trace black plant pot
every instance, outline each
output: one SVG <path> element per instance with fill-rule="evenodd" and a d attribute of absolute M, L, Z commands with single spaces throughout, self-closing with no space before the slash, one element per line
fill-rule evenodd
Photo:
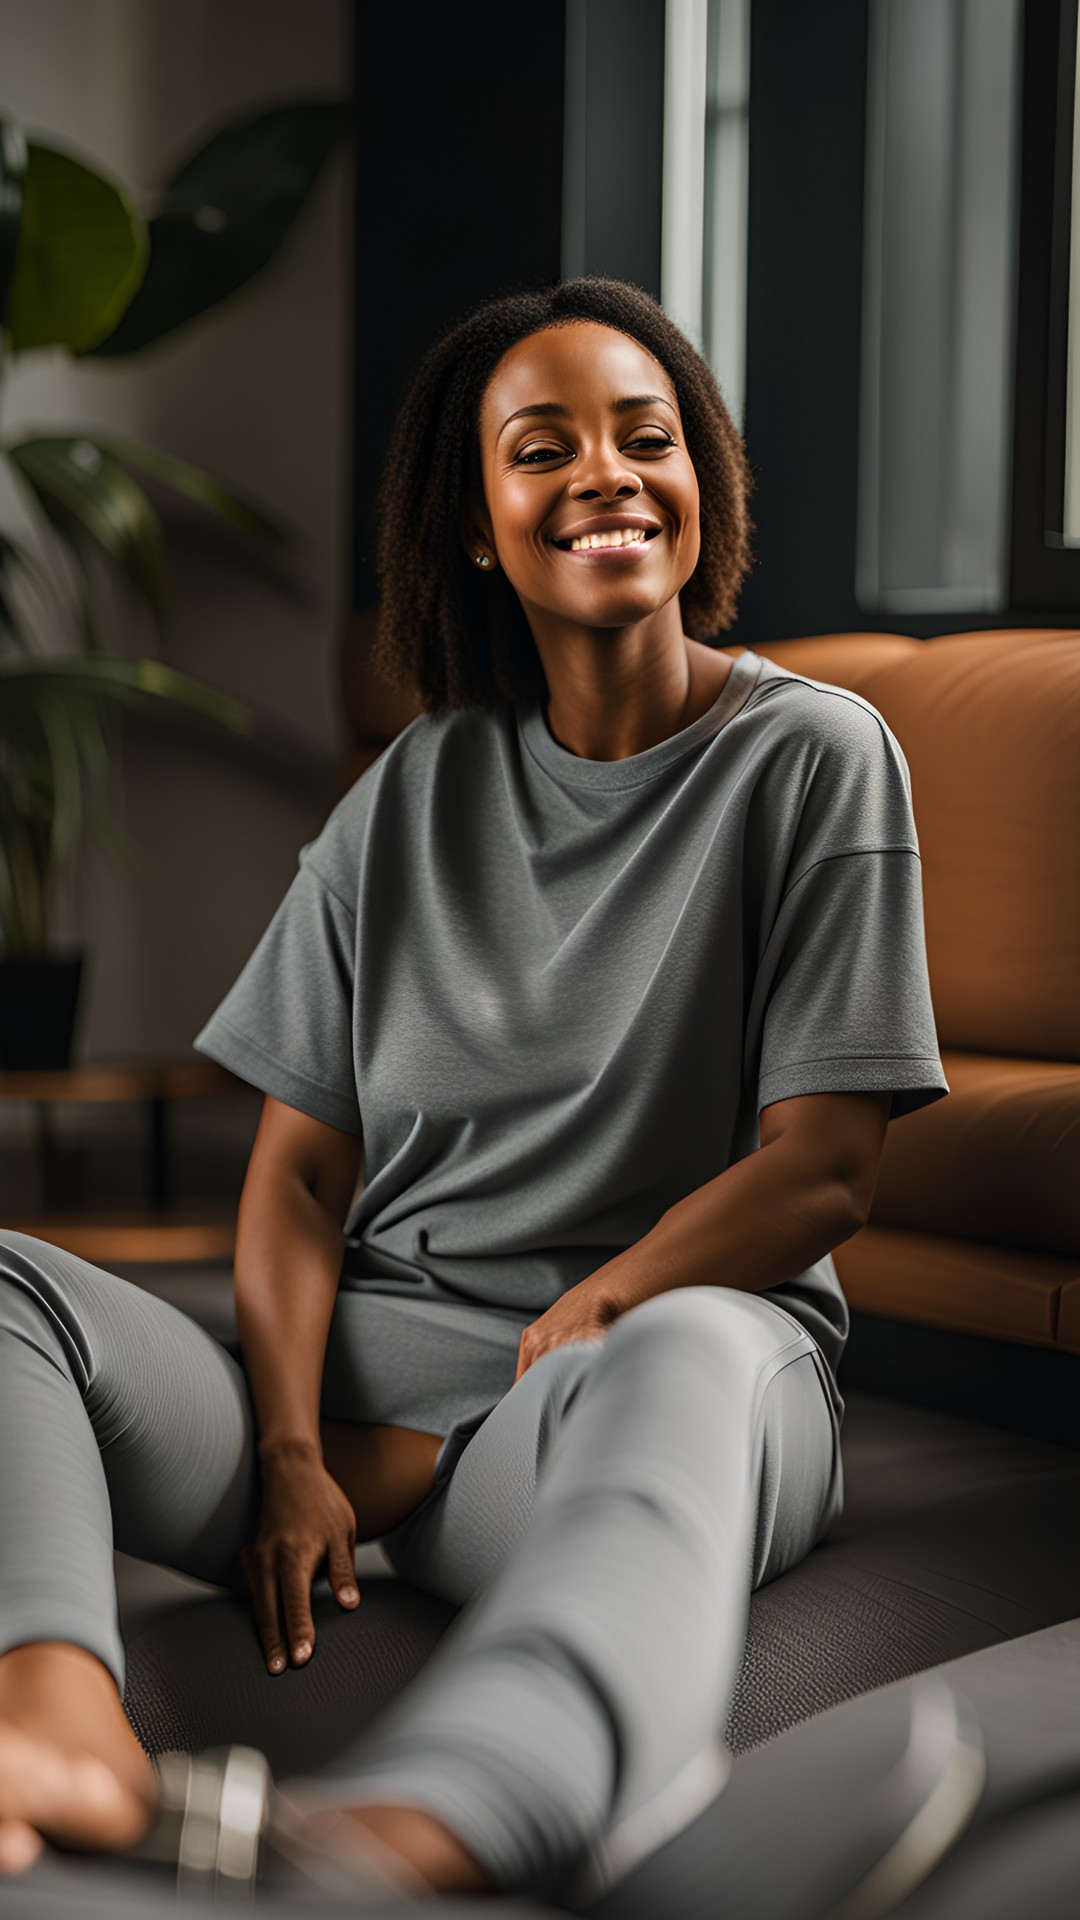
<path fill-rule="evenodd" d="M 0 1066 L 11 1070 L 69 1068 L 85 951 L 80 949 L 65 953 L 50 952 L 30 957 L 0 957 Z"/>

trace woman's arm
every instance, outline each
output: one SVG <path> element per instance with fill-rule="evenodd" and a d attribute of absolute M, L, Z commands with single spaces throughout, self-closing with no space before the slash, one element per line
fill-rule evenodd
<path fill-rule="evenodd" d="M 624 1307 L 671 1288 L 707 1283 L 755 1293 L 784 1285 L 858 1231 L 868 1219 L 892 1101 L 890 1091 L 803 1095 L 776 1102 L 760 1111 L 761 1147 L 670 1207 L 649 1233 L 588 1278 L 587 1285 L 602 1291 L 604 1275 Z"/>
<path fill-rule="evenodd" d="M 358 1604 L 354 1564 L 356 1524 L 351 1502 L 324 1464 L 319 1421 L 322 1373 L 344 1246 L 343 1226 L 357 1181 L 362 1150 L 360 1138 L 320 1122 L 266 1095 L 241 1199 L 235 1263 L 237 1317 L 246 1373 L 256 1411 L 263 1497 L 258 1533 L 240 1552 L 267 1665 L 272 1674 L 308 1660 L 315 1643 L 310 1591 L 315 1570 L 325 1562 L 330 1582 L 342 1606 Z"/>
<path fill-rule="evenodd" d="M 584 1279 L 522 1331 L 515 1382 L 548 1350 L 564 1343 L 598 1337 L 623 1313 L 658 1293 L 701 1283 L 758 1293 L 786 1284 L 858 1231 L 868 1219 L 893 1096 L 889 1091 L 795 1096 L 763 1108 L 760 1117 L 760 1147 L 671 1206 L 647 1234 Z"/>
<path fill-rule="evenodd" d="M 321 1459 L 319 1412 L 325 1350 L 338 1287 L 344 1243 L 343 1228 L 360 1173 L 362 1138 L 327 1125 L 266 1094 L 241 1198 L 234 1265 L 237 1321 L 244 1362 L 257 1416 L 260 1455 L 314 1452 Z"/>

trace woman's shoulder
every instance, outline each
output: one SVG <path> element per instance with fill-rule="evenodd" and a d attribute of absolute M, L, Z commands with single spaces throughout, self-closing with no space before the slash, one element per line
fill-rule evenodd
<path fill-rule="evenodd" d="M 422 712 L 404 726 L 338 799 L 318 835 L 301 849 L 300 863 L 312 866 L 333 890 L 355 885 L 368 835 L 375 821 L 396 821 L 415 813 L 416 806 L 423 806 L 437 782 L 458 788 L 472 776 L 477 776 L 484 759 L 483 747 L 498 723 L 497 718 L 473 710 L 457 709 L 437 718 Z"/>
<path fill-rule="evenodd" d="M 772 751 L 784 740 L 795 748 L 805 771 L 805 758 L 808 753 L 816 766 L 841 765 L 850 770 L 861 765 L 867 770 L 891 765 L 907 780 L 909 771 L 902 745 L 877 706 L 854 690 L 795 672 L 762 655 L 762 667 L 751 703 Z"/>
<path fill-rule="evenodd" d="M 867 698 L 851 689 L 798 673 L 766 656 L 760 656 L 761 667 L 754 693 L 755 704 L 767 706 L 791 726 L 816 734 L 822 738 L 855 741 L 891 733 L 882 713 Z"/>

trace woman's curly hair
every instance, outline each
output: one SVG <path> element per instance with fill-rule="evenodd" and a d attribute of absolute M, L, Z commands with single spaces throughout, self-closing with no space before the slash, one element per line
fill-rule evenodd
<path fill-rule="evenodd" d="M 495 366 L 513 345 L 542 329 L 581 320 L 598 322 L 628 335 L 655 356 L 673 381 L 700 493 L 700 558 L 679 599 L 684 631 L 703 642 L 732 624 L 740 588 L 753 562 L 748 502 L 754 483 L 746 452 L 708 364 L 650 294 L 632 283 L 592 274 L 536 290 L 512 291 L 479 305 L 441 337 L 424 356 L 398 411 L 377 496 L 376 570 L 380 591 L 378 626 L 370 657 L 371 666 L 386 683 L 413 698 L 433 718 L 460 707 L 490 710 L 546 686 L 542 664 L 517 594 L 503 572 L 482 574 L 469 564 L 459 529 L 462 509 L 470 492 L 483 497 L 479 425 L 482 397 Z"/>

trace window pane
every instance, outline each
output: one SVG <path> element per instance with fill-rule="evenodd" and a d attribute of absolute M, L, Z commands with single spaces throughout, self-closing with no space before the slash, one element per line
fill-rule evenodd
<path fill-rule="evenodd" d="M 1018 0 L 871 0 L 869 23 L 864 279 L 856 597 L 861 608 L 917 612 L 999 610 L 1007 604 L 1007 553 L 1015 303 L 1021 6 Z"/>
<path fill-rule="evenodd" d="M 746 307 L 750 0 L 709 0 L 706 98 L 703 317 L 704 351 L 737 426 L 742 432 L 745 413 Z"/>
<path fill-rule="evenodd" d="M 662 305 L 708 360 L 736 424 L 742 429 L 744 416 L 745 358 L 750 0 L 667 0 L 665 19 L 664 145 L 661 269 Z"/>

